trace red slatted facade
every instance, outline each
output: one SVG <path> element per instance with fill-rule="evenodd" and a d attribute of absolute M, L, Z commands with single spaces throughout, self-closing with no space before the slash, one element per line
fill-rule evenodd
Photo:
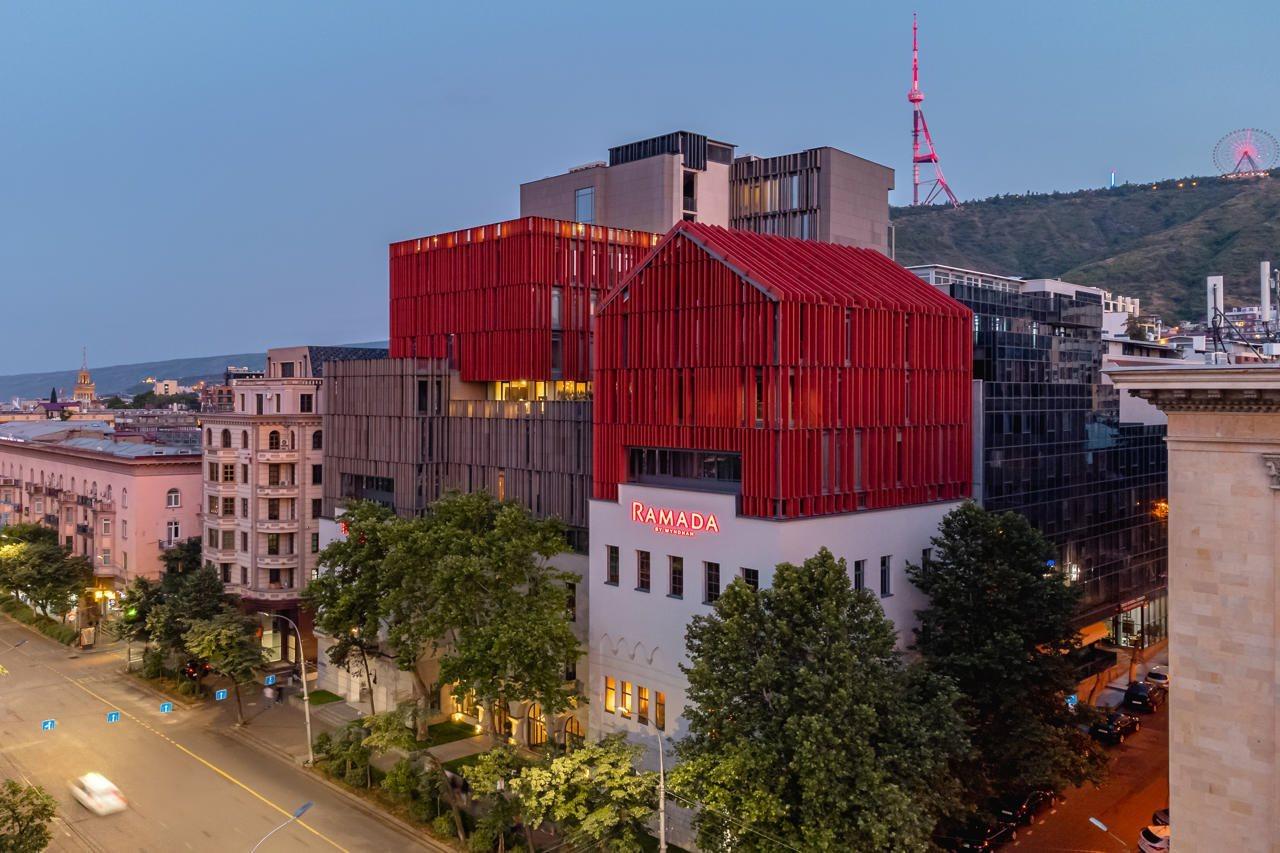
<path fill-rule="evenodd" d="M 616 500 L 618 483 L 625 481 L 628 447 L 738 452 L 742 457 L 741 514 L 754 517 L 793 518 L 966 498 L 971 484 L 972 312 L 878 253 L 866 249 L 761 235 L 692 223 L 679 223 L 598 311 L 594 407 L 593 493 L 597 499 Z"/>
<path fill-rule="evenodd" d="M 390 247 L 390 357 L 452 358 L 464 381 L 537 380 L 589 381 L 591 293 L 602 296 L 615 287 L 659 239 L 654 234 L 532 217 L 394 243 Z M 552 288 L 561 288 L 562 375 L 552 376 Z"/>

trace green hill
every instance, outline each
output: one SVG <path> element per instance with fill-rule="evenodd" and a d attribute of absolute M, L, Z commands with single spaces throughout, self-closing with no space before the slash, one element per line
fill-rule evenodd
<path fill-rule="evenodd" d="M 1064 193 L 1001 196 L 967 203 L 962 208 L 895 208 L 892 213 L 896 229 L 896 258 L 903 264 L 941 263 L 1005 275 L 1058 278 L 1102 287 L 1142 299 L 1144 312 L 1158 313 L 1168 322 L 1202 317 L 1205 275 L 1225 275 L 1227 304 L 1258 304 L 1258 261 L 1280 262 L 1280 181 L 1274 176 L 1258 179 L 1189 178 L 1158 183 Z"/>

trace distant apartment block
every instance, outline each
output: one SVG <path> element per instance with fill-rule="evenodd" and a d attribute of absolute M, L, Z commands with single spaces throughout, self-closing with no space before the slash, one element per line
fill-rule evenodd
<path fill-rule="evenodd" d="M 763 233 L 873 248 L 886 255 L 891 253 L 888 194 L 894 185 L 894 170 L 832 147 L 820 147 L 776 157 L 734 156 L 735 146 L 687 131 L 679 131 L 609 149 L 609 160 L 587 164 L 563 174 L 521 184 L 521 215 L 562 219 L 612 227 L 663 233 L 679 221 L 692 221 Z"/>
<path fill-rule="evenodd" d="M 45 420 L 0 425 L 0 527 L 18 523 L 39 523 L 57 531 L 61 543 L 73 553 L 93 560 L 96 588 L 111 593 L 108 602 L 132 580 L 139 577 L 158 578 L 163 571 L 162 552 L 189 537 L 200 536 L 200 451 L 196 448 L 171 446 L 117 434 L 107 422 Z"/>

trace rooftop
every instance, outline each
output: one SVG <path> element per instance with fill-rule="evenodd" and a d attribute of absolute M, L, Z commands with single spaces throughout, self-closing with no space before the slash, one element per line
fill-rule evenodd
<path fill-rule="evenodd" d="M 199 448 L 159 443 L 115 440 L 116 433 L 111 425 L 102 421 L 50 421 L 9 422 L 0 425 L 0 443 L 36 444 L 43 449 L 60 449 L 91 453 L 123 459 L 133 459 L 157 457 L 197 457 L 201 456 Z"/>

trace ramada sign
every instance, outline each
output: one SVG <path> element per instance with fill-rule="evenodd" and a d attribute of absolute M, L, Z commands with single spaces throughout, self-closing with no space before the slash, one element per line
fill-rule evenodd
<path fill-rule="evenodd" d="M 631 501 L 631 520 L 635 522 L 652 526 L 654 532 L 680 536 L 692 537 L 700 533 L 719 533 L 720 529 L 715 514 L 654 507 L 639 501 Z"/>

